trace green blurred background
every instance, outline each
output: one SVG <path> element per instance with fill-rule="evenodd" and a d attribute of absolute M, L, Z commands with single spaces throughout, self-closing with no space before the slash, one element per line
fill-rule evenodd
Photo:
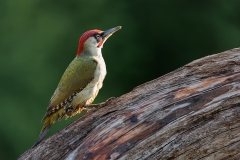
<path fill-rule="evenodd" d="M 1 88 L 0 96 L 1 108 L 0 134 L 1 138 L 0 147 L 0 159 L 15 159 L 32 146 L 37 138 L 42 125 L 41 120 L 45 113 L 49 100 L 57 85 L 62 74 L 77 52 L 78 40 L 82 33 L 90 29 L 98 29 L 105 30 L 119 25 L 123 26 L 122 30 L 118 31 L 105 43 L 103 51 L 108 73 L 103 86 L 95 102 L 101 102 L 112 96 L 116 97 L 131 91 L 134 87 L 170 72 L 196 59 L 240 46 L 240 0 L 206 0 L 196 1 L 150 0 L 146 1 L 132 0 L 113 1 L 109 0 L 72 0 L 64 1 L 24 0 L 20 1 L 12 0 L 0 0 L 0 47 L 1 51 L 0 64 L 1 76 L 0 80 Z M 77 116 L 66 121 L 62 121 L 54 125 L 47 136 L 52 135 L 78 117 Z"/>

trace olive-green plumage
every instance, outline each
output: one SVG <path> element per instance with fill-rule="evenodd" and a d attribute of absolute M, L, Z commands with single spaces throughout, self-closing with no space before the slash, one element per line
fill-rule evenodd
<path fill-rule="evenodd" d="M 74 105 L 73 102 L 79 92 L 80 92 L 93 80 L 95 71 L 96 71 L 97 63 L 93 56 L 85 56 L 79 55 L 72 61 L 64 73 L 52 97 L 51 97 L 49 106 L 45 115 L 43 118 L 44 124 L 41 131 L 40 135 L 37 141 L 33 147 L 37 145 L 44 137 L 46 133 L 47 133 L 51 126 L 53 124 L 57 121 L 60 121 L 64 116 L 67 118 L 73 116 L 78 113 L 79 113 L 87 107 L 87 103 L 86 103 L 89 98 L 83 97 L 83 99 L 79 99 L 79 103 Z M 88 96 L 91 98 L 92 94 Z M 89 104 L 93 101 L 89 102 Z"/>
<path fill-rule="evenodd" d="M 48 123 L 52 124 L 60 120 L 65 116 L 67 118 L 72 116 L 76 113 L 78 109 L 84 109 L 84 101 L 82 104 L 78 104 L 78 106 L 73 106 L 71 103 L 76 94 L 82 90 L 90 83 L 94 76 L 94 73 L 96 69 L 97 63 L 93 57 L 91 56 L 77 56 L 70 64 L 64 73 L 59 83 L 57 88 L 54 93 L 50 101 L 49 108 L 48 106 L 47 112 L 44 117 L 43 120 L 45 120 L 44 125 L 42 129 L 43 131 L 48 125 Z"/>
<path fill-rule="evenodd" d="M 94 71 L 96 70 L 97 63 L 92 56 L 77 56 L 71 63 L 64 73 L 58 85 L 57 89 L 54 93 L 51 99 L 49 109 L 59 104 L 68 98 L 77 90 L 85 88 L 88 83 L 92 80 L 94 75 Z"/>
<path fill-rule="evenodd" d="M 44 124 L 41 131 L 39 136 L 32 148 L 36 146 L 44 137 L 50 128 L 52 124 L 60 120 L 64 117 L 68 118 L 73 116 L 89 107 L 93 106 L 91 104 L 97 95 L 102 86 L 102 84 L 106 74 L 106 68 L 104 60 L 102 56 L 101 49 L 105 40 L 109 37 L 115 32 L 122 27 L 116 27 L 105 31 L 95 30 L 91 30 L 84 33 L 80 38 L 79 42 L 79 46 L 77 55 L 73 61 L 69 65 L 62 76 L 58 85 L 51 99 L 45 115 L 43 118 Z"/>

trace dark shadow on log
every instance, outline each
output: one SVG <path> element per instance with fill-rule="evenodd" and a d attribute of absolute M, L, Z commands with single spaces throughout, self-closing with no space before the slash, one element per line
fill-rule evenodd
<path fill-rule="evenodd" d="M 24 153 L 19 159 L 23 160 L 28 159 L 43 159 L 47 160 L 52 159 L 115 159 L 176 159 L 225 159 L 240 160 L 240 49 L 239 48 L 199 59 L 157 79 L 153 80 L 135 88 L 131 92 L 113 100 L 109 104 L 94 112 L 92 111 L 81 117 L 62 130 L 41 143 L 35 148 Z"/>

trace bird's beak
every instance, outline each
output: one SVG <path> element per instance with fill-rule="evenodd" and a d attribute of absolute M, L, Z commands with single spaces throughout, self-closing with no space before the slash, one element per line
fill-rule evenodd
<path fill-rule="evenodd" d="M 117 27 L 112 28 L 105 31 L 103 31 L 102 36 L 105 40 L 111 36 L 112 34 L 121 29 L 121 26 L 117 26 Z"/>
<path fill-rule="evenodd" d="M 101 33 L 102 39 L 103 40 L 99 42 L 98 47 L 101 47 L 102 49 L 104 42 L 105 44 L 105 42 L 112 34 L 121 29 L 121 26 L 117 26 L 117 27 L 109 29 L 109 30 L 104 31 Z"/>

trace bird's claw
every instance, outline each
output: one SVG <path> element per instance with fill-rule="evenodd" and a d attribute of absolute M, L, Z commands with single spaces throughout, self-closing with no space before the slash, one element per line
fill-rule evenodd
<path fill-rule="evenodd" d="M 111 97 L 109 98 L 104 102 L 102 102 L 106 104 L 113 100 L 117 98 L 115 97 Z"/>
<path fill-rule="evenodd" d="M 116 98 L 117 97 L 112 97 L 108 98 L 105 102 L 100 103 L 98 107 L 96 108 L 103 108 L 101 107 L 105 106 L 110 102 Z"/>
<path fill-rule="evenodd" d="M 104 102 L 97 104 L 92 104 L 87 106 L 86 108 L 88 111 L 91 110 L 96 110 L 100 108 L 101 108 L 106 105 L 110 102 L 116 98 L 117 97 L 111 97 L 109 98 Z"/>

